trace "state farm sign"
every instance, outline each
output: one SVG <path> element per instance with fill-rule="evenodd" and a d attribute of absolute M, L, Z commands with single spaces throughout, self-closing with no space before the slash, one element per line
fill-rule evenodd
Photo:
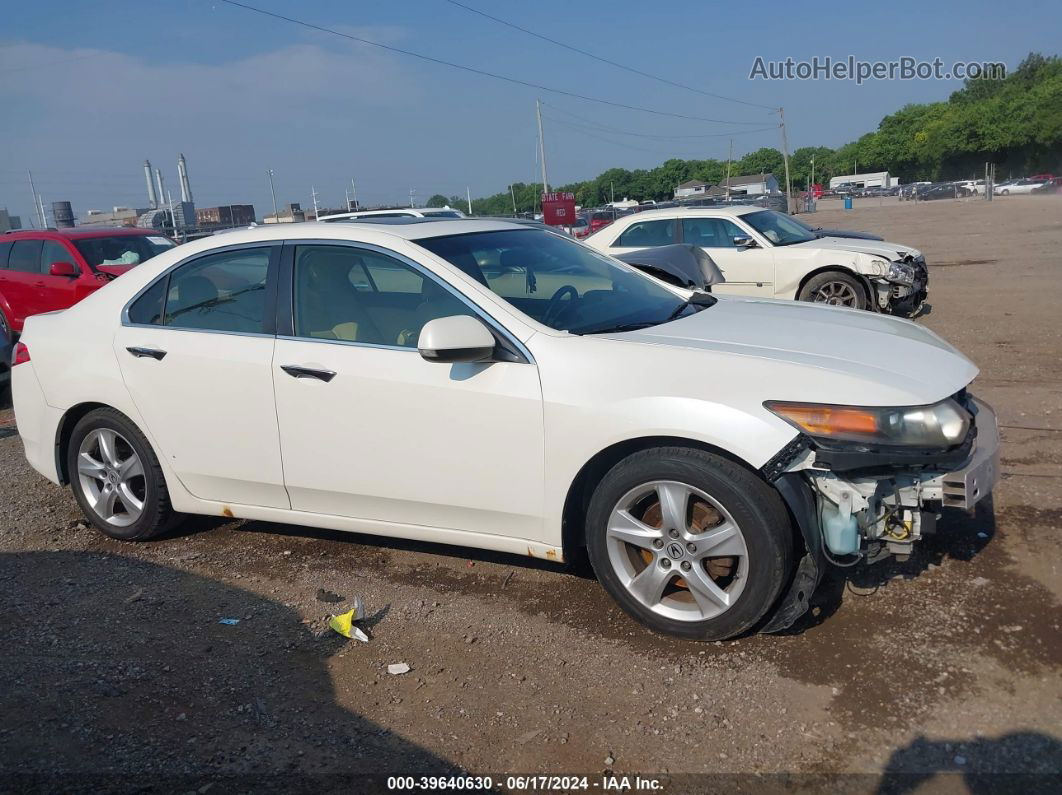
<path fill-rule="evenodd" d="M 575 197 L 573 193 L 561 192 L 545 192 L 540 195 L 544 223 L 548 225 L 561 226 L 570 226 L 574 224 L 576 219 L 575 206 Z"/>

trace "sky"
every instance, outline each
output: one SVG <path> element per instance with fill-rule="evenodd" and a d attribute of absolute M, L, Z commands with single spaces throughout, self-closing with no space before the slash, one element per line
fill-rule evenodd
<path fill-rule="evenodd" d="M 541 98 L 549 182 L 554 185 L 590 178 L 611 167 L 650 168 L 671 157 L 725 159 L 732 139 L 735 157 L 763 146 L 781 147 L 776 115 L 763 108 L 719 99 L 642 77 L 521 33 L 443 0 L 368 2 L 364 0 L 247 0 L 248 4 L 351 35 L 563 91 L 717 122 L 677 118 L 619 108 L 471 74 L 267 17 L 214 0 L 96 0 L 88 2 L 6 3 L 0 15 L 0 204 L 28 224 L 33 214 L 26 169 L 30 169 L 45 203 L 70 199 L 78 217 L 90 209 L 146 205 L 143 160 L 163 170 L 167 188 L 177 195 L 176 155 L 185 153 L 196 206 L 252 202 L 260 216 L 272 210 L 267 170 L 273 169 L 278 203 L 311 206 L 314 188 L 322 206 L 341 207 L 353 178 L 363 204 L 425 202 L 432 194 L 484 196 L 539 179 L 534 101 Z M 876 128 L 881 118 L 908 103 L 942 100 L 962 85 L 958 80 L 842 82 L 749 80 L 754 60 L 844 58 L 1002 61 L 1012 70 L 1029 51 L 1060 54 L 1062 4 L 1055 0 L 860 3 L 729 2 L 617 0 L 595 3 L 460 0 L 466 5 L 611 60 L 707 92 L 770 107 L 784 106 L 790 150 L 807 145 L 838 146 Z"/>

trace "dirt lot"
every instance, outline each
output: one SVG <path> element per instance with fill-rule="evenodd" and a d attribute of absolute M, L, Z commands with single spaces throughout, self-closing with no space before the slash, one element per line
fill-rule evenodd
<path fill-rule="evenodd" d="M 689 779 L 683 773 L 763 774 L 729 781 L 751 790 L 767 786 L 877 788 L 883 774 L 908 774 L 900 790 L 935 776 L 947 788 L 1048 790 L 1062 770 L 1062 634 L 1059 629 L 1062 588 L 1062 320 L 1062 198 L 1010 197 L 1000 200 L 911 204 L 865 200 L 853 212 L 825 208 L 814 218 L 823 225 L 867 229 L 924 249 L 930 264 L 930 310 L 919 320 L 961 347 L 983 370 L 974 390 L 996 407 L 1003 425 L 1003 478 L 993 500 L 973 517 L 953 511 L 911 560 L 833 574 L 816 597 L 816 609 L 790 633 L 701 646 L 650 635 L 621 614 L 588 575 L 520 558 L 252 522 L 200 519 L 172 538 L 138 545 L 110 541 L 81 524 L 73 498 L 29 471 L 7 409 L 0 411 L 0 763 L 6 781 L 49 789 L 144 786 L 162 789 L 367 789 L 345 777 L 358 772 L 599 773 L 606 771 L 668 774 L 672 792 L 715 787 L 722 779 Z M 324 617 L 362 595 L 371 615 L 372 642 L 362 645 L 324 630 Z M 348 598 L 336 607 L 316 599 L 321 588 Z M 768 776 L 792 770 L 827 778 L 785 780 Z M 388 675 L 387 664 L 408 662 L 409 674 Z"/>

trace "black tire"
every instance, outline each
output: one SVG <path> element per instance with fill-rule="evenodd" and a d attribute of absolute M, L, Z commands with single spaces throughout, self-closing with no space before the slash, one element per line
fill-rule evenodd
<path fill-rule="evenodd" d="M 66 454 L 68 476 L 75 498 L 89 522 L 106 535 L 119 540 L 140 541 L 153 538 L 171 529 L 182 518 L 172 508 L 164 476 L 156 456 L 144 435 L 128 417 L 113 408 L 100 408 L 90 412 L 78 421 L 72 432 Z M 93 431 L 107 429 L 118 433 L 140 459 L 143 467 L 143 509 L 138 519 L 130 525 L 120 527 L 105 521 L 92 507 L 82 485 L 78 467 L 79 450 L 83 442 Z"/>
<path fill-rule="evenodd" d="M 694 640 L 706 641 L 728 639 L 746 632 L 757 624 L 774 604 L 791 578 L 793 569 L 793 531 L 790 518 L 778 493 L 744 467 L 723 457 L 696 449 L 680 447 L 661 447 L 635 453 L 615 465 L 595 488 L 587 513 L 586 532 L 589 558 L 597 577 L 605 589 L 628 614 L 654 631 Z M 612 511 L 631 491 L 655 481 L 677 481 L 709 494 L 723 506 L 739 527 L 748 553 L 745 584 L 733 604 L 715 617 L 703 620 L 677 620 L 654 612 L 631 594 L 623 583 L 610 558 L 606 533 Z"/>
<path fill-rule="evenodd" d="M 862 310 L 867 309 L 869 301 L 865 288 L 859 279 L 852 274 L 840 271 L 826 271 L 813 276 L 801 289 L 798 296 L 798 300 L 809 302 L 825 303 L 829 305 L 839 305 Z M 836 293 L 839 301 L 844 299 L 845 303 L 834 303 L 822 296 L 825 291 L 832 291 Z M 851 295 L 850 303 L 845 296 Z"/>

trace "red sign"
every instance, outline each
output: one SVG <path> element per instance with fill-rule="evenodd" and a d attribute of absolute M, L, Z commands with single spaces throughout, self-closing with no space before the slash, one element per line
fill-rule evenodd
<path fill-rule="evenodd" d="M 561 226 L 571 226 L 576 222 L 575 203 L 575 197 L 573 193 L 543 192 L 541 196 L 541 203 L 544 223 L 548 225 Z"/>

